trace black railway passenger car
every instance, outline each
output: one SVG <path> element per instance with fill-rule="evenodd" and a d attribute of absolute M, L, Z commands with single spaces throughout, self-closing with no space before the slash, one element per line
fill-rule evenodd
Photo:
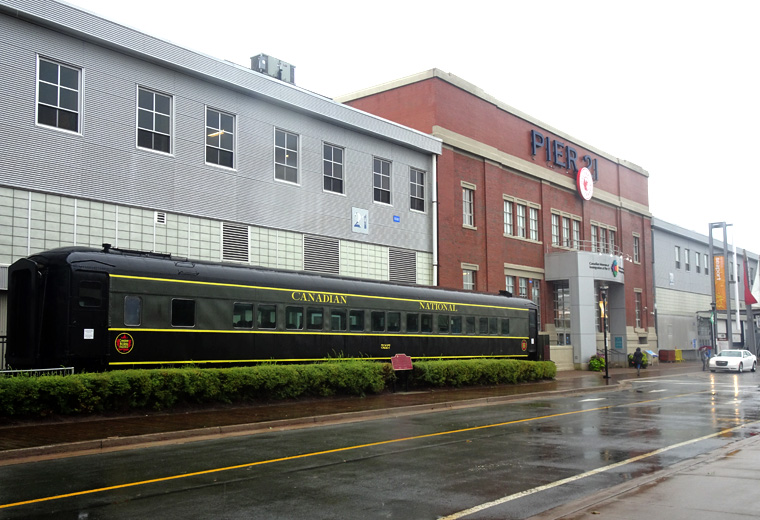
<path fill-rule="evenodd" d="M 489 357 L 539 359 L 537 306 L 529 300 L 511 297 L 276 270 L 229 264 L 191 261 L 161 254 L 113 249 L 107 243 L 102 250 L 79 247 L 60 248 L 23 258 L 9 267 L 9 314 L 7 362 L 12 368 L 43 368 L 63 365 L 92 370 L 120 367 L 161 366 L 191 363 L 202 365 L 240 364 L 273 361 L 317 361 L 331 357 L 387 359 L 400 352 L 417 359 L 435 359 Z"/>

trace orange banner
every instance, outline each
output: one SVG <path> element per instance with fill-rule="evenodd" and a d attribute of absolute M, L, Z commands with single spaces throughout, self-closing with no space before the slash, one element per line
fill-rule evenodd
<path fill-rule="evenodd" d="M 715 285 L 715 301 L 717 310 L 726 310 L 726 290 L 725 256 L 713 256 L 714 265 L 713 268 L 713 273 Z"/>

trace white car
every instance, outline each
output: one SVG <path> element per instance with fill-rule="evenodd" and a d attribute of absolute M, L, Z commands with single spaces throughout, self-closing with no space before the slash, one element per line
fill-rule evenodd
<path fill-rule="evenodd" d="M 748 370 L 755 372 L 757 368 L 757 357 L 748 350 L 740 349 L 727 349 L 720 352 L 715 356 L 711 357 L 709 361 L 709 368 L 712 373 L 718 370 L 734 371 L 741 372 Z"/>

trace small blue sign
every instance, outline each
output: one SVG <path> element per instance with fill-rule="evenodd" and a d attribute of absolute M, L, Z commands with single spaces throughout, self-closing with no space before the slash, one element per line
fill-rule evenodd
<path fill-rule="evenodd" d="M 400 223 L 400 216 L 394 215 L 393 218 L 394 223 Z"/>

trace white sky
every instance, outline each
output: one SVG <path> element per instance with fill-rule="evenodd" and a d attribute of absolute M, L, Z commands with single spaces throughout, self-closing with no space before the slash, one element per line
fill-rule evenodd
<path fill-rule="evenodd" d="M 521 0 L 419 1 L 379 0 L 363 2 L 341 0 L 270 2 L 228 0 L 218 4 L 193 0 L 67 0 L 94 13 L 173 43 L 248 67 L 252 56 L 263 52 L 294 65 L 296 85 L 326 96 L 335 97 L 436 67 L 472 83 L 494 97 L 594 147 L 638 165 L 649 172 L 650 209 L 657 218 L 707 235 L 709 222 L 730 222 L 729 242 L 760 254 L 760 233 L 756 232 L 760 158 L 760 98 L 758 69 L 760 2 L 728 0 L 719 1 L 641 0 L 635 2 L 543 0 L 539 2 Z"/>

